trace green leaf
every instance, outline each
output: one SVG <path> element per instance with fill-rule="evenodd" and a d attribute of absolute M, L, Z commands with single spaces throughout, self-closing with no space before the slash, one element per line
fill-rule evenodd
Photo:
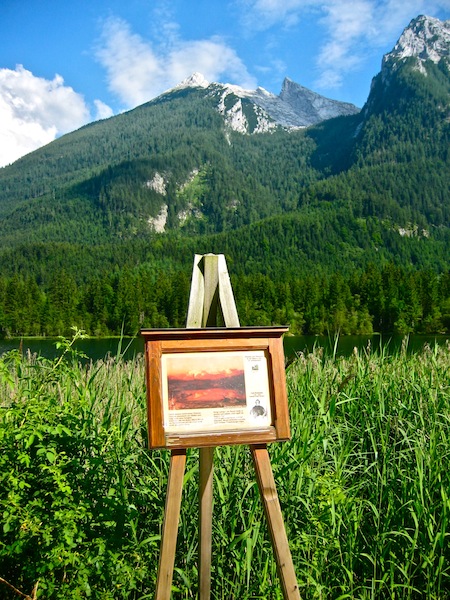
<path fill-rule="evenodd" d="M 56 456 L 54 452 L 50 450 L 49 449 L 46 453 L 46 457 L 49 462 L 53 464 L 55 462 Z"/>

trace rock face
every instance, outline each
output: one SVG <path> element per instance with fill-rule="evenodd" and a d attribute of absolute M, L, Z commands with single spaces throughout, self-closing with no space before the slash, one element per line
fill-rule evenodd
<path fill-rule="evenodd" d="M 207 95 L 217 99 L 217 109 L 224 117 L 227 124 L 231 129 L 244 133 L 255 133 L 264 132 L 279 126 L 287 128 L 300 128 L 309 126 L 334 117 L 353 114 L 360 112 L 358 108 L 352 104 L 342 102 L 326 98 L 286 78 L 283 83 L 281 93 L 277 96 L 260 87 L 255 90 L 246 90 L 236 85 L 217 83 L 208 83 L 200 73 L 195 73 L 167 93 L 185 88 L 191 88 L 204 89 Z"/>
<path fill-rule="evenodd" d="M 448 62 L 450 55 L 450 20 L 444 21 L 434 18 L 421 15 L 411 21 L 409 25 L 405 29 L 391 52 L 385 55 L 382 62 L 382 73 L 386 76 L 391 70 L 395 69 L 406 60 L 412 57 L 416 60 L 417 68 L 422 72 L 426 72 L 425 61 L 431 61 L 438 64 L 443 59 Z"/>
<path fill-rule="evenodd" d="M 435 89 L 441 89 L 441 93 L 446 94 L 443 83 L 450 73 L 450 20 L 444 21 L 434 18 L 421 15 L 411 21 L 409 25 L 405 28 L 393 49 L 383 57 L 380 72 L 373 78 L 368 99 L 361 113 L 362 119 L 367 119 L 371 112 L 380 110 L 388 104 L 391 111 L 394 103 L 408 102 L 408 92 L 403 79 L 399 76 L 410 71 L 416 71 L 425 77 L 430 84 L 429 93 L 433 94 L 433 81 Z M 437 79 L 436 72 L 441 72 Z M 434 66 L 439 64 L 439 70 Z"/>
<path fill-rule="evenodd" d="M 327 119 L 333 118 L 339 116 L 349 115 L 357 113 L 358 109 L 352 104 L 329 99 L 314 92 L 294 82 L 288 78 L 285 78 L 279 98 L 293 110 L 305 124 L 312 125 Z"/>

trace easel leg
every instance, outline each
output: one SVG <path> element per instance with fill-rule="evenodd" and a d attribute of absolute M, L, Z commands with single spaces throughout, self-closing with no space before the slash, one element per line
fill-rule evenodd
<path fill-rule="evenodd" d="M 213 485 L 213 464 L 214 448 L 200 448 L 200 468 L 199 485 L 200 524 L 199 541 L 199 600 L 209 600 L 210 596 L 211 580 L 211 558 L 212 536 Z"/>
<path fill-rule="evenodd" d="M 171 450 L 170 466 L 164 520 L 161 544 L 160 557 L 158 569 L 156 593 L 155 600 L 170 600 L 178 530 L 181 502 L 183 482 L 186 460 L 186 450 Z"/>
<path fill-rule="evenodd" d="M 282 587 L 284 600 L 300 600 L 300 596 L 293 563 L 278 497 L 269 455 L 265 444 L 263 445 L 250 445 L 260 493 L 263 503 L 265 513 Z"/>

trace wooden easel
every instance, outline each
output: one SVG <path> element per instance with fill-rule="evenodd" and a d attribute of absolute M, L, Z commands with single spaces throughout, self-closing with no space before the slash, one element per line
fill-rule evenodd
<path fill-rule="evenodd" d="M 195 255 L 186 327 L 191 328 L 209 327 L 217 325 L 217 315 L 219 304 L 222 311 L 223 319 L 226 327 L 240 327 L 239 320 L 224 255 L 207 254 L 203 256 Z M 266 444 L 250 445 L 260 494 L 262 499 L 283 593 L 284 600 L 300 600 L 300 596 L 293 563 Z M 155 600 L 170 600 L 184 475 L 186 460 L 186 449 L 171 450 L 169 475 Z M 210 600 L 211 576 L 212 524 L 213 498 L 213 463 L 214 447 L 200 448 L 199 477 L 199 590 L 198 599 L 203 600 Z"/>

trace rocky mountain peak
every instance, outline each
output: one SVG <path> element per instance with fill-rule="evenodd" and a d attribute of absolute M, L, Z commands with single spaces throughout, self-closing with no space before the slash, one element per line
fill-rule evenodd
<path fill-rule="evenodd" d="M 398 64 L 411 57 L 415 58 L 417 62 L 417 67 L 420 71 L 425 72 L 425 61 L 431 60 L 432 62 L 437 63 L 444 59 L 449 60 L 450 52 L 450 20 L 442 21 L 436 18 L 421 15 L 411 21 L 409 25 L 406 27 L 392 51 L 383 57 L 382 71 L 389 71 L 393 68 L 397 68 Z"/>
<path fill-rule="evenodd" d="M 198 72 L 194 72 L 194 73 L 181 82 L 176 88 L 195 87 L 207 88 L 210 84 L 202 74 Z"/>
<path fill-rule="evenodd" d="M 358 108 L 352 104 L 330 99 L 323 96 L 306 88 L 286 77 L 283 82 L 281 91 L 279 98 L 290 107 L 296 114 L 300 115 L 305 124 L 311 125 L 327 119 L 339 116 L 350 115 L 359 112 Z"/>
<path fill-rule="evenodd" d="M 224 117 L 226 123 L 230 128 L 243 133 L 257 133 L 267 131 L 279 126 L 289 129 L 306 127 L 334 117 L 354 114 L 360 111 L 355 105 L 326 98 L 296 83 L 289 78 L 285 78 L 279 95 L 274 94 L 259 86 L 256 90 L 248 90 L 236 85 L 219 83 L 209 83 L 201 73 L 194 73 L 167 93 L 186 88 L 203 88 L 208 96 L 217 98 L 217 109 Z"/>

